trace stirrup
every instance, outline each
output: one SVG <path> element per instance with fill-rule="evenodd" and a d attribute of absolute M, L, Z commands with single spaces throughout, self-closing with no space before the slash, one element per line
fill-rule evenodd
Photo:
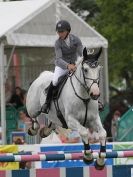
<path fill-rule="evenodd" d="M 50 107 L 49 103 L 46 103 L 42 106 L 41 111 L 43 113 L 44 113 L 48 114 L 50 109 Z"/>

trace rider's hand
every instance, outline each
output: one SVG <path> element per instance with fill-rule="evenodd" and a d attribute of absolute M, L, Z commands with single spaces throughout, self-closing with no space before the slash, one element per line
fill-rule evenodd
<path fill-rule="evenodd" d="M 76 65 L 72 64 L 68 64 L 67 67 L 70 72 L 74 72 L 76 69 L 77 68 Z"/>

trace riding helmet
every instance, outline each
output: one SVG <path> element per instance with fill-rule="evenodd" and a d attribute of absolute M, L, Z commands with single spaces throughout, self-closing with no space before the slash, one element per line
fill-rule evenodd
<path fill-rule="evenodd" d="M 65 20 L 60 20 L 56 25 L 56 31 L 59 32 L 67 31 L 70 32 L 71 31 L 71 27 L 69 22 Z"/>

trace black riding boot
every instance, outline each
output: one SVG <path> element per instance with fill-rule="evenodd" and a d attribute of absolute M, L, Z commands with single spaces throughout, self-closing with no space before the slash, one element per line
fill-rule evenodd
<path fill-rule="evenodd" d="M 55 86 L 53 86 L 52 81 L 49 86 L 48 91 L 46 98 L 46 100 L 41 109 L 42 112 L 48 114 L 48 113 L 50 109 L 52 99 L 53 95 L 53 90 Z"/>

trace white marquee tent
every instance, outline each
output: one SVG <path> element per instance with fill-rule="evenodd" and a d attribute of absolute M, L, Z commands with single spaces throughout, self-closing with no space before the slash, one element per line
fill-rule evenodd
<path fill-rule="evenodd" d="M 60 19 L 64 19 L 68 20 L 71 24 L 72 28 L 72 32 L 80 37 L 84 46 L 91 48 L 104 47 L 103 54 L 104 62 L 103 60 L 104 70 L 104 75 L 105 99 L 108 103 L 108 78 L 107 55 L 107 50 L 108 44 L 107 40 L 79 17 L 64 4 L 57 0 L 28 0 L 26 1 L 0 2 L 0 79 L 1 91 L 0 89 L 1 97 L 1 116 L 2 132 L 5 132 L 6 127 L 5 120 L 5 104 L 4 81 L 4 46 L 17 46 L 24 47 L 22 46 L 39 47 L 53 47 L 56 38 L 57 38 L 56 34 L 55 29 L 56 22 Z M 6 133 L 3 133 L 2 140 L 5 145 L 5 139 Z"/>

